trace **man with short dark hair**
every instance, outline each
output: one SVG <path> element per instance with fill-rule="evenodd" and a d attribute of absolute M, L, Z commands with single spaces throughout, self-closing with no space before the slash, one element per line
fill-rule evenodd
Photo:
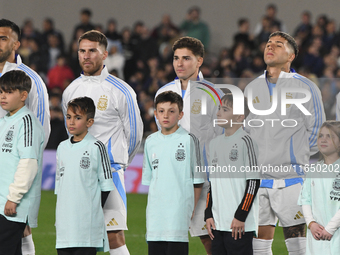
<path fill-rule="evenodd" d="M 31 78 L 32 86 L 25 105 L 34 113 L 43 127 L 45 136 L 44 148 L 47 144 L 50 132 L 50 124 L 49 101 L 46 86 L 40 76 L 34 71 L 24 64 L 22 62 L 20 55 L 15 53 L 20 46 L 20 40 L 21 32 L 19 27 L 12 21 L 5 19 L 0 19 L 0 37 L 1 41 L 0 48 L 0 76 L 11 70 L 22 70 Z M 24 236 L 25 236 L 22 241 L 22 251 L 23 255 L 28 254 L 35 254 L 35 250 L 30 228 L 31 227 L 37 227 L 37 225 L 32 224 L 25 229 Z M 0 108 L 0 118 L 6 115 L 6 111 Z"/>
<path fill-rule="evenodd" d="M 291 63 L 298 55 L 298 47 L 293 37 L 286 33 L 278 31 L 270 35 L 264 51 L 264 60 L 267 66 L 266 72 L 245 87 L 245 96 L 252 100 L 253 109 L 262 110 L 271 109 L 275 102 L 282 101 L 277 97 L 282 96 L 288 99 L 301 99 L 305 97 L 302 93 L 298 93 L 296 89 L 309 91 L 312 96 L 310 100 L 302 105 L 312 115 L 307 115 L 293 104 L 284 105 L 285 110 L 278 104 L 276 110 L 269 114 L 263 115 L 252 113 L 246 119 L 246 130 L 257 143 L 259 150 L 258 165 L 262 167 L 261 185 L 258 193 L 259 199 L 259 225 L 258 238 L 253 240 L 253 246 L 254 254 L 268 255 L 272 254 L 271 247 L 278 218 L 283 229 L 287 249 L 290 255 L 299 255 L 305 254 L 306 241 L 305 222 L 302 212 L 302 208 L 297 203 L 304 177 L 304 166 L 308 164 L 310 156 L 318 152 L 316 141 L 319 128 L 325 119 L 325 115 L 320 90 L 313 82 L 298 74 L 291 67 Z M 263 125 L 259 126 L 250 120 L 260 121 Z M 284 110 L 287 114 L 280 114 Z M 277 169 L 272 171 L 267 169 Z"/>
<path fill-rule="evenodd" d="M 103 62 L 108 57 L 107 46 L 107 40 L 104 34 L 94 29 L 83 34 L 79 39 L 79 48 L 78 53 L 79 63 L 83 71 L 80 77 L 73 81 L 65 90 L 63 94 L 63 111 L 65 116 L 67 111 L 67 103 L 74 98 L 86 96 L 92 98 L 95 103 L 97 109 L 94 124 L 89 131 L 94 137 L 102 142 L 107 148 L 110 158 L 113 181 L 115 185 L 115 190 L 111 191 L 104 205 L 104 212 L 106 228 L 107 228 L 111 255 L 128 255 L 129 252 L 125 244 L 124 230 L 127 230 L 126 217 L 127 208 L 124 179 L 124 172 L 127 167 L 137 152 L 140 145 L 143 133 L 143 126 L 136 98 L 136 94 L 130 86 L 122 80 L 110 75 Z"/>
<path fill-rule="evenodd" d="M 208 148 L 210 140 L 224 131 L 219 126 L 213 127 L 212 121 L 216 116 L 218 109 L 211 97 L 207 97 L 207 114 L 202 114 L 202 95 L 202 91 L 207 90 L 215 95 L 216 93 L 221 99 L 223 92 L 215 88 L 213 84 L 203 79 L 202 75 L 199 70 L 203 62 L 204 52 L 204 47 L 201 41 L 195 38 L 189 37 L 182 37 L 175 42 L 172 48 L 174 53 L 173 64 L 177 77 L 175 80 L 165 85 L 157 91 L 156 96 L 165 91 L 173 91 L 182 96 L 184 102 L 184 106 L 183 110 L 184 114 L 183 118 L 178 123 L 189 132 L 194 134 L 199 140 L 205 165 L 208 166 Z M 206 204 L 206 200 L 209 184 L 207 178 L 205 182 L 190 225 L 190 232 L 191 236 L 199 236 L 206 250 L 207 254 L 211 254 L 211 243 L 204 219 L 204 212 Z"/>

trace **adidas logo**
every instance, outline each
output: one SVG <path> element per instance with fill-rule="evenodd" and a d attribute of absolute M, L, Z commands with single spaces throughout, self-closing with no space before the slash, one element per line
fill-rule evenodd
<path fill-rule="evenodd" d="M 296 220 L 304 217 L 302 213 L 299 211 L 298 211 L 294 218 L 294 220 Z"/>
<path fill-rule="evenodd" d="M 118 224 L 114 218 L 110 219 L 112 220 L 107 224 L 107 226 L 111 226 L 118 225 Z"/>
<path fill-rule="evenodd" d="M 258 103 L 260 103 L 259 99 L 256 95 L 255 99 L 253 99 L 253 104 Z"/>

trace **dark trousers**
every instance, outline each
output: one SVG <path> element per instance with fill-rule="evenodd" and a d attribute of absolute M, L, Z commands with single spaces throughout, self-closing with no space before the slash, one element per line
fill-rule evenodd
<path fill-rule="evenodd" d="M 188 255 L 188 250 L 189 250 L 188 246 L 188 242 L 174 242 L 156 241 L 148 241 L 148 255 Z"/>
<path fill-rule="evenodd" d="M 253 255 L 252 241 L 253 239 L 253 232 L 245 232 L 244 236 L 243 234 L 241 238 L 241 239 L 234 240 L 234 239 L 231 232 L 224 231 L 212 230 L 213 232 L 214 238 L 212 241 L 212 254 L 215 255 Z"/>
<path fill-rule="evenodd" d="M 0 255 L 22 255 L 21 246 L 21 241 L 24 229 L 25 229 L 26 224 L 7 220 L 7 218 L 0 214 Z"/>
<path fill-rule="evenodd" d="M 97 251 L 96 252 L 96 248 L 92 247 L 77 247 L 73 248 L 67 248 L 57 249 L 57 251 L 58 255 L 96 255 Z"/>

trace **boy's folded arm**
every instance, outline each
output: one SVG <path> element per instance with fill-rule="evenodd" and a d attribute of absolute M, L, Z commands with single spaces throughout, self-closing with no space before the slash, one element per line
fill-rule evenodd
<path fill-rule="evenodd" d="M 340 211 L 339 209 L 336 213 L 328 223 L 325 227 L 326 231 L 331 234 L 334 235 L 335 231 L 340 227 Z"/>
<path fill-rule="evenodd" d="M 206 206 L 204 219 L 205 221 L 210 218 L 213 218 L 212 209 L 212 198 L 211 193 L 212 195 L 211 190 L 211 183 L 207 194 L 207 202 Z"/>
<path fill-rule="evenodd" d="M 245 191 L 244 196 L 238 208 L 235 213 L 234 218 L 242 222 L 245 222 L 253 203 L 258 190 L 260 186 L 260 179 L 248 179 L 247 182 Z"/>
<path fill-rule="evenodd" d="M 38 171 L 38 164 L 37 159 L 20 159 L 14 177 L 14 181 L 9 186 L 9 193 L 7 197 L 8 200 L 14 202 L 18 204 L 21 200 L 24 195 L 29 191 Z"/>

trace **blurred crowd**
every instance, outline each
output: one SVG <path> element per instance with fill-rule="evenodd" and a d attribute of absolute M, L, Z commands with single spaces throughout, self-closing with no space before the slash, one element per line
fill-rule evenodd
<path fill-rule="evenodd" d="M 248 82 L 241 82 L 237 78 L 252 79 L 263 73 L 266 67 L 263 58 L 264 48 L 270 34 L 278 30 L 288 32 L 294 36 L 299 47 L 299 54 L 292 64 L 293 68 L 299 73 L 314 81 L 319 87 L 322 93 L 327 119 L 335 119 L 335 96 L 340 90 L 340 33 L 337 22 L 332 18 L 320 13 L 316 18 L 312 18 L 311 13 L 307 10 L 301 13 L 301 22 L 294 28 L 287 29 L 283 21 L 277 18 L 278 9 L 273 3 L 265 7 L 263 15 L 255 26 L 254 31 L 250 31 L 251 24 L 247 18 L 241 18 L 237 21 L 238 31 L 233 35 L 233 41 L 232 45 L 221 48 L 218 53 L 209 50 L 209 43 L 211 38 L 209 27 L 213 25 L 213 21 L 201 21 L 201 9 L 195 5 L 189 9 L 181 24 L 174 24 L 171 19 L 171 15 L 165 14 L 157 25 L 151 28 L 147 27 L 143 21 L 136 21 L 132 27 L 118 28 L 118 21 L 113 18 L 108 20 L 106 24 L 93 24 L 91 20 L 92 13 L 90 9 L 83 9 L 80 13 L 80 23 L 75 26 L 70 44 L 65 44 L 63 32 L 58 30 L 52 19 L 47 18 L 43 21 L 42 32 L 35 28 L 32 18 L 25 20 L 22 29 L 21 47 L 18 52 L 26 64 L 39 73 L 46 83 L 50 96 L 51 121 L 52 129 L 66 137 L 60 105 L 62 91 L 81 73 L 77 53 L 79 36 L 85 32 L 94 29 L 101 31 L 106 35 L 109 41 L 108 49 L 109 55 L 105 62 L 110 73 L 126 81 L 136 92 L 144 124 L 145 135 L 156 130 L 153 113 L 153 101 L 155 93 L 160 87 L 173 80 L 176 76 L 173 70 L 172 62 L 173 54 L 171 47 L 175 40 L 185 35 L 199 38 L 205 46 L 206 53 L 203 64 L 200 70 L 205 78 L 213 81 L 217 78 L 221 78 L 230 84 L 236 84 L 243 89 Z M 53 148 L 58 141 L 50 141 L 49 148 Z"/>

